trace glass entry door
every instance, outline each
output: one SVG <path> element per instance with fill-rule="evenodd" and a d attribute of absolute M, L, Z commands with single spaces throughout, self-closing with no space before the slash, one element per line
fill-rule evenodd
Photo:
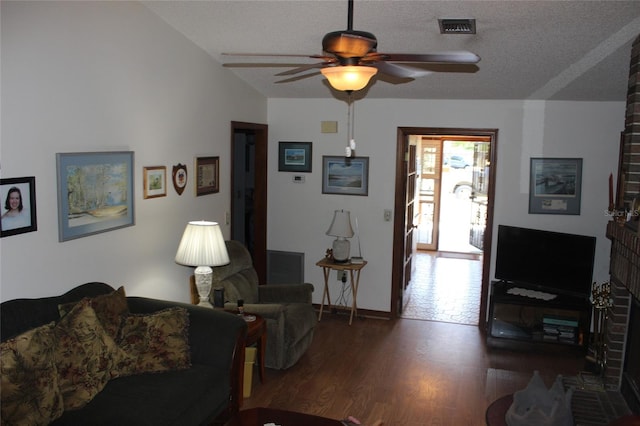
<path fill-rule="evenodd" d="M 422 138 L 418 145 L 419 154 L 418 159 L 418 173 L 419 221 L 417 229 L 417 248 L 421 250 L 437 250 L 438 239 L 439 207 L 441 180 L 442 148 L 442 142 L 437 139 Z"/>

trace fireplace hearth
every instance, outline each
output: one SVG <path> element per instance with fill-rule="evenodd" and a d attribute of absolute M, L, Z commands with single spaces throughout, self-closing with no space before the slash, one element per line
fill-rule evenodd
<path fill-rule="evenodd" d="M 637 232 L 612 221 L 607 224 L 607 236 L 611 241 L 611 249 L 610 272 L 613 305 L 609 310 L 609 315 L 605 335 L 605 341 L 607 346 L 606 365 L 603 374 L 603 379 L 605 387 L 610 390 L 619 390 L 624 397 L 630 409 L 636 414 L 640 414 L 640 398 L 638 390 L 640 384 L 640 238 Z"/>
<path fill-rule="evenodd" d="M 631 410 L 636 413 L 640 413 L 640 300 L 634 298 L 632 302 L 630 311 L 625 354 L 625 360 L 624 364 L 620 391 Z"/>

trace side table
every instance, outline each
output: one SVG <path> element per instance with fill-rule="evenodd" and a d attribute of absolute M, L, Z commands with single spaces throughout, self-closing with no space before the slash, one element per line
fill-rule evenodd
<path fill-rule="evenodd" d="M 260 382 L 264 383 L 265 380 L 264 375 L 264 359 L 266 350 L 267 328 L 265 319 L 259 315 L 251 314 L 257 318 L 253 321 L 247 321 L 248 329 L 245 341 L 245 346 L 250 346 L 256 343 L 257 353 L 257 357 L 259 364 L 259 374 Z"/>
<path fill-rule="evenodd" d="M 352 303 L 349 324 L 351 326 L 355 311 L 357 317 L 357 295 L 361 269 L 367 264 L 367 260 L 362 263 L 338 263 L 325 257 L 316 263 L 316 265 L 323 268 L 324 280 L 324 288 L 322 300 L 320 307 L 320 311 L 318 320 L 321 320 L 326 297 L 328 307 L 331 307 L 331 303 L 328 284 L 329 282 L 330 273 L 332 270 L 341 271 L 349 271 L 350 283 L 352 294 Z"/>
<path fill-rule="evenodd" d="M 251 314 L 256 317 L 254 321 L 246 321 L 247 327 L 247 334 L 245 338 L 245 347 L 256 344 L 256 356 L 259 364 L 258 371 L 260 382 L 264 383 L 265 379 L 264 374 L 264 359 L 266 351 L 267 327 L 265 319 L 259 315 Z M 244 384 L 244 368 L 240 368 L 238 380 L 239 380 L 238 393 L 237 398 L 239 402 L 238 404 L 241 409 L 243 404 Z M 229 310 L 224 311 L 234 315 L 239 315 L 236 311 Z"/>

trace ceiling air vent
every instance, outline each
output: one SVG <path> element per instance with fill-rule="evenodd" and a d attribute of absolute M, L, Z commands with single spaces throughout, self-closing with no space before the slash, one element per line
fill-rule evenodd
<path fill-rule="evenodd" d="M 438 19 L 439 23 L 440 29 L 441 34 L 476 34 L 476 24 L 475 19 Z"/>

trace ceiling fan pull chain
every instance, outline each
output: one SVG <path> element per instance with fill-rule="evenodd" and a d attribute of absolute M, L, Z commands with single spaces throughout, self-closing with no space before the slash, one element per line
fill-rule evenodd
<path fill-rule="evenodd" d="M 351 136 L 349 140 L 349 145 L 352 151 L 356 149 L 355 134 L 355 101 L 350 102 L 351 114 Z"/>
<path fill-rule="evenodd" d="M 355 150 L 355 142 L 353 134 L 353 120 L 352 115 L 354 111 L 352 99 L 352 92 L 348 90 L 348 100 L 347 123 L 347 145 L 345 148 L 345 157 L 352 157 L 352 151 Z"/>

